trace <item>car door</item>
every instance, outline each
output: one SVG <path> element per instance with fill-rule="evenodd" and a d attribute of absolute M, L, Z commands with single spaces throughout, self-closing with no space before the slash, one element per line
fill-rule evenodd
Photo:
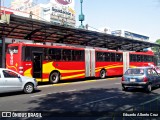
<path fill-rule="evenodd" d="M 147 77 L 149 78 L 149 82 L 151 82 L 152 83 L 154 79 L 154 77 L 152 73 L 152 69 L 150 68 L 148 69 L 147 70 Z"/>
<path fill-rule="evenodd" d="M 22 80 L 17 73 L 14 72 L 9 70 L 4 70 L 2 71 L 4 78 L 4 88 L 6 92 L 17 91 L 21 90 L 22 86 Z"/>
<path fill-rule="evenodd" d="M 152 68 L 152 72 L 154 77 L 154 85 L 158 85 L 160 82 L 160 77 L 154 68 L 153 70 Z"/>
<path fill-rule="evenodd" d="M 4 81 L 3 76 L 0 70 L 0 93 L 1 93 L 5 92 L 4 85 Z"/>
<path fill-rule="evenodd" d="M 157 72 L 153 69 L 152 70 L 153 82 L 152 81 L 153 86 L 157 85 L 159 81 L 159 76 Z"/>

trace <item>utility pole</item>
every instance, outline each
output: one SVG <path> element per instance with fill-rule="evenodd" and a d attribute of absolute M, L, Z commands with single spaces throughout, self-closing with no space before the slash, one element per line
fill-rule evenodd
<path fill-rule="evenodd" d="M 81 25 L 78 27 L 84 29 L 83 20 L 84 22 L 85 16 L 82 11 L 82 6 L 83 0 L 80 0 L 81 6 L 81 14 L 79 16 L 79 21 L 81 21 Z"/>
<path fill-rule="evenodd" d="M 0 21 L 1 19 L 1 13 L 2 15 L 1 8 L 1 0 L 0 1 Z"/>

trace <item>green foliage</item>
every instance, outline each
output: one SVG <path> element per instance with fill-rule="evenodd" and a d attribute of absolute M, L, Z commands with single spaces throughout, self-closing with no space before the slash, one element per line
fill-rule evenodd
<path fill-rule="evenodd" d="M 160 44 L 160 39 L 156 40 L 156 42 L 154 43 Z"/>
<path fill-rule="evenodd" d="M 158 47 L 154 47 L 151 49 L 155 52 L 158 52 L 159 47 L 158 49 Z M 159 44 L 160 44 L 160 39 L 157 39 L 159 40 L 155 40 L 157 41 L 154 43 Z"/>

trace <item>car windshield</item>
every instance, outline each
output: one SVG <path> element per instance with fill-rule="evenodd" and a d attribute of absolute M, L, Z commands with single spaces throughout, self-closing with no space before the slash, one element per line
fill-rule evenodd
<path fill-rule="evenodd" d="M 144 69 L 141 69 L 138 68 L 134 69 L 128 69 L 125 73 L 125 75 L 143 75 L 144 73 Z"/>

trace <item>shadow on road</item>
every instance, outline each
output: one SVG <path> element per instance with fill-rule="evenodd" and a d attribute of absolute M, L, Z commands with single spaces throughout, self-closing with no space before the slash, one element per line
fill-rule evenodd
<path fill-rule="evenodd" d="M 72 83 L 81 82 L 89 80 L 96 80 L 101 78 L 91 77 L 90 77 L 88 78 L 77 79 L 67 80 L 63 80 L 59 81 L 60 82 L 56 84 L 67 83 Z M 46 85 L 50 85 L 50 83 L 48 82 L 39 82 L 38 85 L 41 86 Z M 113 77 L 110 76 L 105 78 L 106 79 L 113 78 L 117 79 L 117 77 L 122 77 L 120 76 L 111 76 Z"/>
<path fill-rule="evenodd" d="M 160 95 L 159 94 L 153 93 L 149 94 L 143 93 L 143 90 L 139 89 L 138 88 L 138 92 L 124 92 L 117 88 L 106 89 L 102 88 L 93 88 L 95 89 L 90 89 L 86 90 L 69 92 L 50 94 L 49 94 L 45 96 L 40 96 L 31 100 L 26 104 L 36 104 L 37 106 L 38 107 L 29 108 L 28 111 L 24 111 L 26 112 L 38 112 L 42 113 L 43 119 L 66 120 L 77 120 L 81 119 L 86 120 L 90 119 L 91 120 L 108 115 L 112 117 L 114 113 L 122 111 L 128 108 L 150 100 L 155 98 Z M 29 120 L 32 118 L 26 118 L 25 119 Z M 160 101 L 158 105 L 160 108 Z M 151 110 L 154 110 L 153 106 Z M 20 119 L 16 118 L 16 120 Z"/>

